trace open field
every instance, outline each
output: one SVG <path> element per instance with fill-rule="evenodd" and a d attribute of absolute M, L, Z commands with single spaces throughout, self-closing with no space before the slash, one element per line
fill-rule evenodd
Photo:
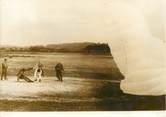
<path fill-rule="evenodd" d="M 116 80 L 123 79 L 123 77 L 120 73 L 116 65 L 111 56 L 107 55 L 88 55 L 76 53 L 32 53 L 26 52 L 28 53 L 22 52 L 24 53 L 1 53 L 3 57 L 7 57 L 9 58 L 8 63 L 9 61 L 9 68 L 8 75 L 12 75 L 11 76 L 15 75 L 18 70 L 22 68 L 34 67 L 33 66 L 39 61 L 44 65 L 45 76 L 55 76 L 55 73 L 54 68 L 57 62 L 59 62 L 63 63 L 65 71 L 65 73 L 64 75 L 68 77 L 80 77 L 85 78 L 104 79 L 112 79 Z M 26 74 L 28 75 L 33 75 L 33 71 L 31 71 Z M 1 63 L 2 59 L 0 59 L 0 61 Z"/>
<path fill-rule="evenodd" d="M 9 63 L 9 70 L 8 72 L 9 76 L 7 81 L 0 81 L 0 110 L 3 111 L 104 111 L 137 110 L 161 110 L 165 109 L 164 100 L 164 96 L 140 96 L 124 94 L 119 88 L 120 80 L 124 78 L 120 73 L 116 65 L 111 56 L 95 55 L 69 54 L 55 53 L 3 53 L 3 56 L 9 57 L 8 61 Z M 43 78 L 41 83 L 37 82 L 32 83 L 28 83 L 22 80 L 17 83 L 15 74 L 17 73 L 19 69 L 24 68 L 32 67 L 39 59 L 44 65 L 45 76 Z M 65 69 L 65 73 L 64 82 L 60 82 L 56 80 L 54 68 L 57 62 L 63 62 Z M 26 73 L 33 80 L 33 71 Z"/>

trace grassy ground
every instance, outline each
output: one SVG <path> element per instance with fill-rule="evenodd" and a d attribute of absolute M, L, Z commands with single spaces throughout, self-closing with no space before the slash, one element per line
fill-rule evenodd
<path fill-rule="evenodd" d="M 115 99 L 104 100 L 96 102 L 88 102 L 90 101 L 82 102 L 60 102 L 48 101 L 50 102 L 44 101 L 17 101 L 13 101 L 1 100 L 0 103 L 0 110 L 3 111 L 125 111 L 146 110 L 164 110 L 164 105 L 163 101 L 161 104 L 162 97 L 142 97 L 142 100 L 141 97 L 135 97 L 136 100 L 131 100 L 130 96 L 128 96 L 128 101 L 126 101 L 120 98 L 121 97 L 116 97 L 114 98 L 119 98 L 119 100 Z"/>
<path fill-rule="evenodd" d="M 3 56 L 8 58 L 8 63 L 9 67 L 8 71 L 8 75 L 15 76 L 18 71 L 22 68 L 25 68 L 34 67 L 34 66 L 39 60 L 43 65 L 45 67 L 43 67 L 45 74 L 45 76 L 55 76 L 55 65 L 59 62 L 60 62 L 64 65 L 65 73 L 64 71 L 64 76 L 69 77 L 77 77 L 86 78 L 101 79 L 105 79 L 109 80 L 113 79 L 116 80 L 123 79 L 123 77 L 119 70 L 118 69 L 113 59 L 112 60 L 112 56 L 106 55 L 88 55 L 76 53 L 32 53 L 26 52 L 28 53 L 23 52 L 23 53 L 14 52 L 12 53 L 3 53 Z M 33 69 L 32 71 L 26 72 L 27 75 L 33 75 L 33 71 L 34 73 Z M 0 64 L 3 60 L 4 59 L 0 59 Z M 0 71 L 1 73 L 1 69 Z"/>
<path fill-rule="evenodd" d="M 120 82 L 114 81 L 90 79 L 74 78 L 66 77 L 62 83 L 51 77 L 44 78 L 41 83 L 34 82 L 36 83 L 28 83 L 24 81 L 16 82 L 15 77 L 10 77 L 8 81 L 0 81 L 1 89 L 0 96 L 0 110 L 3 111 L 113 111 L 144 110 L 164 110 L 165 107 L 164 102 L 164 96 L 141 96 L 131 95 L 125 94 L 119 90 L 119 86 Z"/>

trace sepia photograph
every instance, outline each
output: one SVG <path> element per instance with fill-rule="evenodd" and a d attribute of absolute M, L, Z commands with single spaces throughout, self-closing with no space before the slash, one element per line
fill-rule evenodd
<path fill-rule="evenodd" d="M 50 112 L 97 111 L 164 111 L 166 108 L 166 22 L 166 2 L 163 0 L 0 0 L 0 111 L 7 112 Z"/>

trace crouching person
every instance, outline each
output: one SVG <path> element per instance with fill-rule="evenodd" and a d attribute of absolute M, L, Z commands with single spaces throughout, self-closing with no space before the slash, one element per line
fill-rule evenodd
<path fill-rule="evenodd" d="M 19 71 L 17 74 L 17 80 L 19 83 L 20 79 L 22 79 L 28 82 L 34 82 L 32 80 L 25 75 L 25 71 L 33 70 L 31 69 L 33 68 L 29 68 L 27 69 L 23 68 L 20 70 Z"/>
<path fill-rule="evenodd" d="M 58 79 L 58 80 L 62 82 L 63 80 L 63 74 L 64 68 L 62 64 L 60 63 L 59 63 L 55 66 L 56 76 Z"/>

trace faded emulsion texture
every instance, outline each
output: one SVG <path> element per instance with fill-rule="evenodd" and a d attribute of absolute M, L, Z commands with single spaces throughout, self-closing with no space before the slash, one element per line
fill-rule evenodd
<path fill-rule="evenodd" d="M 165 0 L 0 0 L 0 78 L 0 111 L 124 111 L 147 110 L 165 110 L 166 80 L 166 4 Z"/>

